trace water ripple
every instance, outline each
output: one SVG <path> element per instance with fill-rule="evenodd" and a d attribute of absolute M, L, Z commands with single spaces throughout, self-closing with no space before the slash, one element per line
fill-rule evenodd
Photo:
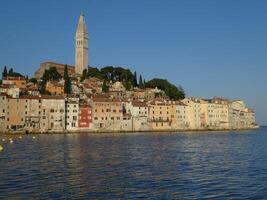
<path fill-rule="evenodd" d="M 0 154 L 0 199 L 127 199 L 267 199 L 267 133 L 267 129 L 263 128 L 254 132 L 202 133 L 150 133 L 89 135 L 91 134 L 59 135 L 39 135 L 34 141 L 31 136 L 26 136 L 21 139 L 14 137 L 14 143 L 10 144 L 6 142 L 0 144 L 5 148 Z"/>

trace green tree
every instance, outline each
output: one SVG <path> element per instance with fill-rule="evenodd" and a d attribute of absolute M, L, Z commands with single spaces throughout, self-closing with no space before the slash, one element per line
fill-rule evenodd
<path fill-rule="evenodd" d="M 8 74 L 8 76 L 13 77 L 14 75 L 14 73 L 13 68 L 10 68 Z"/>
<path fill-rule="evenodd" d="M 35 84 L 37 83 L 37 79 L 35 78 L 31 78 L 30 77 L 29 82 L 31 82 Z"/>
<path fill-rule="evenodd" d="M 66 94 L 70 94 L 71 92 L 71 83 L 68 73 L 67 65 L 65 65 L 64 68 L 64 93 Z"/>
<path fill-rule="evenodd" d="M 6 78 L 8 74 L 7 71 L 7 67 L 5 65 L 2 73 L 2 78 Z"/>
<path fill-rule="evenodd" d="M 95 77 L 101 79 L 103 79 L 103 75 L 102 74 L 99 70 L 100 69 L 96 68 L 88 67 L 87 73 L 87 77 Z"/>
<path fill-rule="evenodd" d="M 137 75 L 136 70 L 134 73 L 132 85 L 134 86 L 132 87 L 137 87 L 138 86 L 137 79 Z"/>
<path fill-rule="evenodd" d="M 82 74 L 80 82 L 81 81 L 82 82 L 84 80 L 88 77 L 87 74 L 87 69 L 84 69 Z"/>
<path fill-rule="evenodd" d="M 54 67 L 49 68 L 51 69 L 45 70 L 45 71 L 42 77 L 42 80 L 47 81 L 51 80 L 55 81 L 59 81 L 62 77 L 58 72 L 56 68 Z"/>
<path fill-rule="evenodd" d="M 106 80 L 104 80 L 102 87 L 102 92 L 107 93 L 109 90 L 109 88 L 106 82 Z"/>
<path fill-rule="evenodd" d="M 178 88 L 174 85 L 170 83 L 166 80 L 162 79 L 152 79 L 146 83 L 145 87 L 150 88 L 154 88 L 156 87 L 164 91 L 167 96 L 172 100 L 180 100 L 185 98 L 185 93 L 182 87 L 180 85 Z"/>
<path fill-rule="evenodd" d="M 124 83 L 124 86 L 127 91 L 130 91 L 132 88 L 132 83 L 128 81 L 129 82 Z"/>
<path fill-rule="evenodd" d="M 139 78 L 139 87 L 142 88 L 143 88 L 143 82 L 142 75 L 140 75 Z"/>

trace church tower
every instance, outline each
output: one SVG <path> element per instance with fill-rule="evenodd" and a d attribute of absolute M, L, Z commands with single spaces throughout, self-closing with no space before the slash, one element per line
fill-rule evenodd
<path fill-rule="evenodd" d="M 84 14 L 81 14 L 80 16 L 78 25 L 75 38 L 75 73 L 81 75 L 82 75 L 83 71 L 83 70 L 88 68 L 88 43 L 89 37 L 88 39 L 88 34 L 86 26 Z"/>

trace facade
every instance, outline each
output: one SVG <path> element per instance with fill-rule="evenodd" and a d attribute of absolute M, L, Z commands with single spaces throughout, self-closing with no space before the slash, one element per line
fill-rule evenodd
<path fill-rule="evenodd" d="M 0 93 L 4 93 L 13 98 L 19 98 L 20 92 L 20 88 L 16 87 L 16 85 L 12 84 L 2 84 L 0 87 Z"/>
<path fill-rule="evenodd" d="M 147 103 L 142 101 L 134 100 L 135 101 L 126 102 L 125 106 L 126 112 L 127 113 L 129 113 L 132 118 L 132 131 L 148 131 L 150 128 L 148 121 L 149 112 L 149 108 Z"/>
<path fill-rule="evenodd" d="M 221 129 L 230 127 L 229 126 L 229 106 L 228 101 L 222 99 L 214 98 L 215 99 L 207 100 L 205 102 L 207 106 L 206 115 L 207 119 L 206 127 L 211 128 Z"/>
<path fill-rule="evenodd" d="M 26 88 L 26 79 L 23 77 L 6 77 L 4 78 L 3 79 L 3 84 L 6 85 L 14 85 L 18 88 Z"/>
<path fill-rule="evenodd" d="M 50 92 L 52 95 L 63 95 L 64 93 L 64 85 L 61 84 L 57 82 L 53 81 L 49 81 L 48 83 L 47 81 L 46 87 L 46 91 Z"/>
<path fill-rule="evenodd" d="M 79 130 L 91 130 L 92 128 L 92 124 L 93 126 L 92 121 L 93 118 L 92 113 L 92 107 L 88 106 L 90 105 L 85 104 L 81 104 L 80 106 L 79 104 L 79 111 L 78 122 L 78 126 Z"/>
<path fill-rule="evenodd" d="M 78 130 L 79 124 L 78 125 L 79 113 L 79 98 L 68 98 L 66 102 L 66 129 L 69 131 L 73 131 Z"/>
<path fill-rule="evenodd" d="M 256 125 L 255 118 L 255 114 L 252 110 L 247 108 L 244 102 L 245 101 L 239 100 L 235 101 L 233 101 L 230 103 L 229 110 L 229 119 L 230 125 L 229 123 L 230 128 L 235 129 L 250 128 L 255 126 Z"/>
<path fill-rule="evenodd" d="M 25 122 L 24 127 L 25 125 L 25 130 L 29 132 L 38 132 L 40 128 L 41 115 L 42 109 L 42 102 L 41 97 L 37 96 L 23 96 L 19 98 L 25 100 Z"/>
<path fill-rule="evenodd" d="M 188 107 L 187 105 L 181 102 L 175 102 L 175 128 L 178 129 L 189 129 L 190 127 L 190 123 L 188 117 L 189 113 L 187 112 L 189 112 Z"/>
<path fill-rule="evenodd" d="M 23 130 L 25 126 L 25 122 L 26 106 L 26 99 L 22 99 L 18 98 L 7 97 L 7 104 L 6 109 L 7 107 L 6 114 L 6 118 L 5 125 L 7 130 L 11 130 L 15 131 L 19 130 Z"/>
<path fill-rule="evenodd" d="M 148 121 L 150 124 L 151 131 L 152 130 L 170 130 L 174 128 L 174 124 L 173 117 L 174 119 L 173 111 L 174 105 L 162 100 L 158 100 L 154 101 L 149 104 L 149 117 Z"/>
<path fill-rule="evenodd" d="M 5 121 L 6 121 L 7 105 L 7 95 L 3 93 L 0 93 L 0 106 L 1 104 L 0 111 L 0 132 L 4 132 L 6 129 Z"/>
<path fill-rule="evenodd" d="M 111 99 L 103 97 L 104 98 L 93 98 L 93 126 L 95 130 L 120 130 L 121 128 L 121 124 L 120 124 L 123 118 L 122 106 L 122 102 L 119 100 Z"/>
<path fill-rule="evenodd" d="M 54 67 L 54 69 L 55 67 L 57 71 L 63 78 L 64 72 L 64 68 L 65 64 L 55 63 L 57 62 L 52 62 L 48 61 L 50 62 L 45 62 L 40 64 L 40 66 L 37 71 L 36 71 L 34 76 L 35 76 L 36 79 L 41 79 L 41 78 L 43 75 L 45 71 L 45 70 L 49 70 L 49 69 Z M 67 65 L 67 68 L 69 76 L 72 76 L 75 72 L 75 67 L 73 66 Z"/>
<path fill-rule="evenodd" d="M 42 105 L 41 119 L 40 126 L 40 131 L 43 132 L 61 132 L 65 130 L 65 101 L 64 97 L 60 96 L 43 96 L 41 97 Z"/>
<path fill-rule="evenodd" d="M 86 27 L 85 18 L 83 14 L 80 15 L 80 16 L 78 25 L 75 38 L 75 73 L 81 75 L 82 75 L 83 71 L 88 68 L 88 40 L 89 40 L 88 36 L 88 32 Z"/>

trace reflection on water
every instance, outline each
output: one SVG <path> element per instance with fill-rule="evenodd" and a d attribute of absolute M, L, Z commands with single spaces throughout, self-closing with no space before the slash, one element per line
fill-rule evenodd
<path fill-rule="evenodd" d="M 4 151 L 0 152 L 0 198 L 11 198 L 26 199 L 30 198 L 47 199 L 68 199 L 72 198 L 81 199 L 132 199 L 137 198 L 160 199 L 199 199 L 203 198 L 236 199 L 267 199 L 267 129 L 263 128 L 259 130 L 243 132 L 213 133 L 147 133 L 103 135 L 78 134 L 70 135 L 38 135 L 34 141 L 31 136 L 26 136 L 21 139 L 13 137 L 14 143 L 10 144 L 6 141 L 0 143 L 4 147 Z"/>

